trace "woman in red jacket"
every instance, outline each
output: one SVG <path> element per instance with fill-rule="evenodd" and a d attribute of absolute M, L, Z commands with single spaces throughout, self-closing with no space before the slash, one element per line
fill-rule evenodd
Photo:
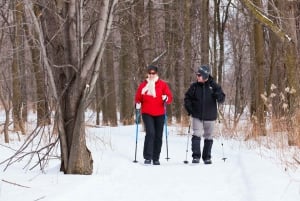
<path fill-rule="evenodd" d="M 151 160 L 153 161 L 153 165 L 160 165 L 159 159 L 162 145 L 162 139 L 164 123 L 165 113 L 165 104 L 170 104 L 173 98 L 170 90 L 166 82 L 160 79 L 158 75 L 157 76 L 158 68 L 152 65 L 147 67 L 148 78 L 141 83 L 136 91 L 135 100 L 136 109 L 141 109 L 142 117 L 145 126 L 146 134 L 144 144 L 143 156 L 145 160 L 144 163 L 147 164 L 151 164 Z"/>

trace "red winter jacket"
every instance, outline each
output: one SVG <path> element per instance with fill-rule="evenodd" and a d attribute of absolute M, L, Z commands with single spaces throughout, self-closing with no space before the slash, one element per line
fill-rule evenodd
<path fill-rule="evenodd" d="M 167 99 L 166 103 L 169 104 L 171 103 L 173 98 L 170 90 L 166 82 L 160 79 L 158 79 L 155 83 L 156 98 L 151 95 L 147 95 L 147 91 L 145 94 L 142 94 L 142 89 L 146 86 L 147 82 L 147 80 L 143 81 L 139 86 L 136 92 L 135 99 L 135 103 L 141 103 L 141 113 L 144 114 L 142 113 L 148 114 L 152 116 L 157 116 L 162 115 L 165 113 L 164 108 L 164 103 L 162 99 L 162 95 L 167 95 L 168 99 Z"/>

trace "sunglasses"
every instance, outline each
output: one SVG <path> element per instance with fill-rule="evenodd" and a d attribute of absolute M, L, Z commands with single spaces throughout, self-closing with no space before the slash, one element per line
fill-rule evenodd
<path fill-rule="evenodd" d="M 199 74 L 195 74 L 198 76 L 196 77 L 201 77 L 203 75 Z"/>
<path fill-rule="evenodd" d="M 155 72 L 148 72 L 149 75 L 155 75 L 157 73 Z"/>

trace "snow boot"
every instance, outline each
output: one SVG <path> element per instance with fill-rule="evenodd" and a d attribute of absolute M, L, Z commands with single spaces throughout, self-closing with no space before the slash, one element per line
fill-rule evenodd
<path fill-rule="evenodd" d="M 160 164 L 159 160 L 153 160 L 153 165 L 160 165 Z"/>
<path fill-rule="evenodd" d="M 201 150 L 200 148 L 201 138 L 197 136 L 192 136 L 192 147 L 191 145 L 192 155 L 193 159 L 200 159 L 201 157 Z"/>
<path fill-rule="evenodd" d="M 147 165 L 151 164 L 151 160 L 147 159 L 145 159 L 144 164 Z"/>
<path fill-rule="evenodd" d="M 192 163 L 194 163 L 195 164 L 200 162 L 200 159 L 198 158 L 193 158 Z"/>
<path fill-rule="evenodd" d="M 213 141 L 212 139 L 205 139 L 204 141 L 204 145 L 202 154 L 202 158 L 204 162 L 204 164 L 212 164 L 211 157 L 211 152 Z"/>

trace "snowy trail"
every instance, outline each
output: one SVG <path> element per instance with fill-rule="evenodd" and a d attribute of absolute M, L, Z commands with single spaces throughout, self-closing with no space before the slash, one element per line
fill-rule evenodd
<path fill-rule="evenodd" d="M 120 200 L 119 194 L 124 195 L 131 191 L 134 196 L 127 199 L 130 200 L 185 200 L 201 196 L 209 197 L 210 201 L 219 200 L 237 201 L 241 200 L 250 201 L 263 200 L 264 196 L 264 192 L 269 193 L 273 200 L 281 200 L 283 197 L 273 193 L 273 187 L 268 191 L 269 186 L 264 186 L 264 179 L 254 178 L 250 175 L 261 175 L 262 171 L 266 171 L 263 166 L 255 166 L 253 171 L 251 163 L 254 161 L 264 161 L 253 151 L 246 151 L 237 149 L 231 150 L 228 144 L 225 154 L 229 154 L 225 162 L 222 160 L 223 156 L 221 141 L 215 140 L 213 151 L 213 164 L 208 166 L 202 163 L 198 165 L 191 164 L 191 152 L 189 149 L 188 156 L 189 164 L 184 164 L 187 136 L 168 135 L 169 145 L 169 154 L 170 160 L 165 160 L 166 154 L 165 141 L 163 145 L 161 155 L 161 166 L 147 166 L 143 165 L 142 151 L 144 138 L 144 133 L 140 131 L 138 141 L 138 154 L 137 156 L 138 164 L 132 162 L 134 158 L 135 133 L 125 133 L 121 130 L 115 132 L 111 130 L 111 137 L 113 152 L 104 154 L 101 166 L 101 161 L 99 161 L 99 167 L 103 166 L 103 168 L 112 171 L 110 180 L 116 180 L 113 186 L 113 191 L 118 192 L 115 198 L 111 198 L 111 200 Z M 285 184 L 276 184 L 273 186 L 277 189 L 283 188 Z M 266 174 L 266 178 L 274 178 L 273 174 Z M 103 193 L 112 191 L 110 186 Z M 274 166 L 270 161 L 266 165 Z M 124 188 L 124 183 L 131 185 Z M 111 196 L 108 192 L 107 198 Z"/>
<path fill-rule="evenodd" d="M 191 164 L 191 153 L 189 149 L 188 156 L 189 164 L 185 164 L 187 136 L 179 136 L 175 127 L 169 127 L 169 153 L 170 161 L 165 159 L 166 155 L 165 138 L 162 149 L 160 166 L 144 166 L 142 153 L 144 138 L 144 132 L 139 132 L 137 157 L 138 163 L 133 163 L 135 143 L 135 126 L 124 126 L 115 128 L 89 128 L 88 133 L 88 145 L 92 152 L 94 161 L 94 174 L 89 176 L 75 175 L 64 175 L 59 172 L 59 161 L 53 161 L 45 174 L 41 174 L 38 170 L 28 171 L 23 170 L 21 164 L 1 174 L 1 178 L 25 185 L 31 188 L 19 188 L 2 182 L 0 188 L 0 201 L 31 201 L 35 200 L 48 201 L 97 201 L 101 200 L 108 201 L 182 201 L 193 200 L 226 201 L 300 201 L 300 182 L 289 177 L 280 166 L 276 166 L 272 161 L 264 159 L 254 150 L 249 150 L 242 146 L 240 142 L 232 141 L 224 141 L 224 146 L 222 151 L 221 141 L 215 140 L 212 152 L 213 160 L 213 165 Z M 296 178 L 300 177 L 299 172 L 294 174 Z M 223 161 L 223 150 L 227 159 Z"/>

